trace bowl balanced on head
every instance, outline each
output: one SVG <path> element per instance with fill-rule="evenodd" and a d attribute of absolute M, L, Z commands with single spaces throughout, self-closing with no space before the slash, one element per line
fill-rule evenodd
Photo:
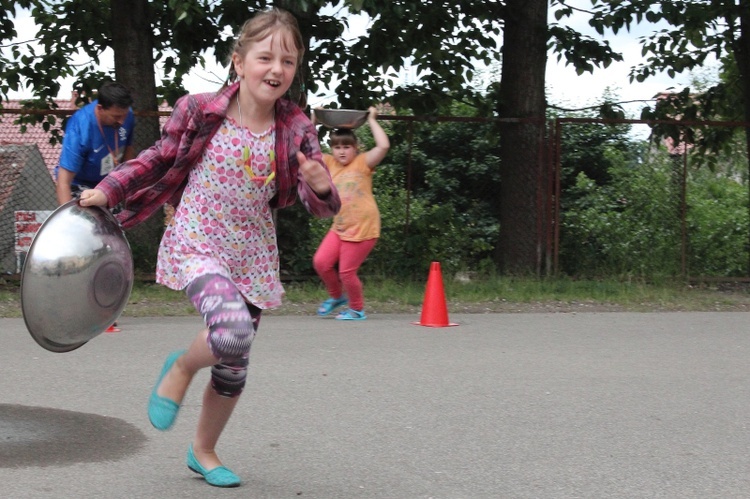
<path fill-rule="evenodd" d="M 365 110 L 339 109 L 333 109 L 315 108 L 314 115 L 318 123 L 330 128 L 343 128 L 354 129 L 363 125 L 367 120 L 369 111 Z"/>

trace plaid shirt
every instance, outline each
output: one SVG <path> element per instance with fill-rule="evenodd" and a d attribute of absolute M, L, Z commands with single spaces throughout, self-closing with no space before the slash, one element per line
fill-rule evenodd
<path fill-rule="evenodd" d="M 161 139 L 134 159 L 120 165 L 96 186 L 107 195 L 109 208 L 124 201 L 124 209 L 116 216 L 124 228 L 132 227 L 146 220 L 166 203 L 177 206 L 187 182 L 189 172 L 200 159 L 204 150 L 225 119 L 229 104 L 240 86 L 238 82 L 217 92 L 183 96 L 178 100 L 170 117 L 163 129 Z M 270 204 L 272 208 L 282 208 L 294 204 L 298 195 L 308 211 L 316 217 L 331 217 L 337 213 L 341 203 L 338 193 L 331 180 L 329 195 L 319 198 L 304 180 L 299 170 L 296 152 L 301 150 L 307 157 L 324 165 L 315 127 L 297 105 L 287 100 L 279 99 L 275 106 L 275 132 L 276 182 L 277 192 Z"/>

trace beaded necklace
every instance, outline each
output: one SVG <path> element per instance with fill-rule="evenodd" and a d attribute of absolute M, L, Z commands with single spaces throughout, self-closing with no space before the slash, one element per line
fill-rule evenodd
<path fill-rule="evenodd" d="M 276 172 L 276 168 L 275 155 L 274 151 L 270 151 L 271 174 L 266 176 L 256 175 L 253 170 L 250 158 L 250 147 L 244 143 L 244 130 L 242 113 L 238 93 L 236 98 L 240 125 L 240 139 L 242 147 L 242 155 L 243 167 L 250 177 L 251 180 L 263 185 L 266 186 L 275 178 Z"/>

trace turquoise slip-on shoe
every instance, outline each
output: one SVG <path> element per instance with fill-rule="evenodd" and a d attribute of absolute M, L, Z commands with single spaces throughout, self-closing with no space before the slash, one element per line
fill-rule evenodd
<path fill-rule="evenodd" d="M 335 318 L 338 320 L 365 320 L 367 317 L 364 312 L 364 310 L 358 311 L 350 308 L 338 314 Z"/>
<path fill-rule="evenodd" d="M 180 405 L 172 400 L 158 395 L 157 391 L 163 378 L 171 368 L 178 358 L 185 353 L 185 349 L 173 352 L 168 355 L 158 379 L 151 394 L 148 405 L 148 416 L 151 423 L 155 428 L 164 431 L 170 429 L 173 425 L 180 407 Z"/>
<path fill-rule="evenodd" d="M 337 308 L 344 305 L 348 304 L 348 298 L 343 295 L 339 298 L 329 298 L 324 301 L 320 306 L 317 311 L 317 316 L 325 316 L 329 315 Z"/>
<path fill-rule="evenodd" d="M 210 485 L 217 487 L 222 487 L 226 488 L 233 487 L 238 487 L 241 483 L 240 478 L 227 468 L 223 466 L 219 466 L 209 471 L 204 468 L 196 459 L 191 444 L 187 456 L 187 466 L 192 471 L 203 476 L 206 482 Z"/>

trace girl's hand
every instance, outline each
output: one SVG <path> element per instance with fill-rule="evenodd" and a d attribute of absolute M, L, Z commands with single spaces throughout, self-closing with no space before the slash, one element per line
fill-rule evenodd
<path fill-rule="evenodd" d="M 82 206 L 96 206 L 107 207 L 107 198 L 103 191 L 96 189 L 87 189 L 82 192 L 80 196 L 79 203 Z"/>
<path fill-rule="evenodd" d="M 377 108 L 374 106 L 370 106 L 368 109 L 369 113 L 368 118 L 370 120 L 376 120 L 378 115 Z"/>
<path fill-rule="evenodd" d="M 297 152 L 297 157 L 300 167 L 300 171 L 305 181 L 319 197 L 326 196 L 330 191 L 330 181 L 325 167 L 316 161 L 307 159 L 305 155 L 300 151 Z"/>

